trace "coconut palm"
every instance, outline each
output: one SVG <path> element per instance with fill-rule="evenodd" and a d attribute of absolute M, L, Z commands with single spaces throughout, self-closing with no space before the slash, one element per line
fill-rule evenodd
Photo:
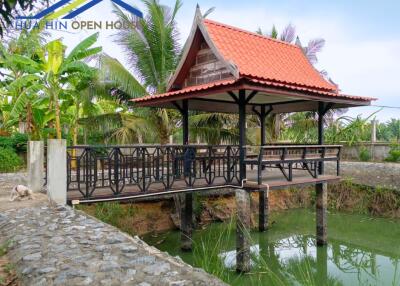
<path fill-rule="evenodd" d="M 114 83 L 115 89 L 113 93 L 120 99 L 126 100 L 132 98 L 136 98 L 148 94 L 166 92 L 169 77 L 176 67 L 179 58 L 180 48 L 177 40 L 178 36 L 175 19 L 176 14 L 181 6 L 181 2 L 177 0 L 172 9 L 162 5 L 155 0 L 143 0 L 147 13 L 146 17 L 138 20 L 124 12 L 114 5 L 114 12 L 123 23 L 130 23 L 127 28 L 116 34 L 116 42 L 122 46 L 128 59 L 132 72 L 128 70 L 116 60 L 106 55 L 102 55 L 101 64 L 105 82 Z M 178 116 L 177 112 L 164 109 L 135 109 L 134 116 L 129 108 L 126 112 L 120 114 L 119 118 L 120 124 L 129 124 L 121 127 L 125 131 L 117 133 L 129 139 L 129 131 L 136 132 L 139 125 L 136 120 L 143 122 L 145 120 L 150 127 L 156 132 L 157 139 L 163 144 L 167 143 L 170 135 L 175 131 Z M 109 120 L 104 115 L 103 120 Z"/>
<path fill-rule="evenodd" d="M 292 24 L 288 24 L 279 34 L 274 24 L 270 33 L 265 33 L 259 28 L 256 33 L 268 36 L 275 39 L 278 39 L 285 42 L 294 44 L 300 47 L 311 64 L 315 65 L 318 61 L 317 54 L 322 51 L 322 50 L 325 45 L 325 40 L 321 38 L 312 39 L 308 42 L 307 46 L 303 46 L 298 35 L 296 37 L 296 29 Z M 317 113 L 307 113 L 302 116 L 297 115 L 295 116 L 286 115 L 286 117 L 281 114 L 276 114 L 268 118 L 266 124 L 271 127 L 269 128 L 271 132 L 270 134 L 272 139 L 276 140 L 281 137 L 281 133 L 284 128 L 285 121 L 291 122 L 293 125 L 293 119 L 299 119 L 298 125 L 316 126 L 316 123 L 309 122 L 312 120 L 317 120 Z M 325 121 L 328 117 L 331 122 L 336 112 L 328 112 L 325 116 Z M 331 82 L 333 83 L 325 70 L 320 71 L 321 75 Z M 342 113 L 345 111 L 343 110 L 337 112 Z M 309 141 L 305 137 L 304 140 Z M 296 134 L 295 138 L 297 138 Z"/>

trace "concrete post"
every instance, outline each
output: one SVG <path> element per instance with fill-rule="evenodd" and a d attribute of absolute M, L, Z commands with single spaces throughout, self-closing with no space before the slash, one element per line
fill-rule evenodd
<path fill-rule="evenodd" d="M 375 119 L 373 119 L 371 123 L 372 127 L 371 134 L 371 143 L 376 143 L 377 139 L 376 135 L 377 129 L 377 120 Z"/>
<path fill-rule="evenodd" d="M 246 191 L 241 189 L 237 189 L 235 194 L 236 198 L 237 215 L 236 230 L 236 268 L 237 272 L 249 272 L 251 267 L 250 260 L 250 231 L 251 223 L 250 218 L 251 214 L 250 209 L 250 194 Z"/>
<path fill-rule="evenodd" d="M 30 189 L 35 192 L 40 192 L 44 184 L 44 176 L 43 172 L 44 168 L 44 141 L 29 141 L 28 144 L 27 165 L 28 177 L 27 184 Z"/>
<path fill-rule="evenodd" d="M 269 194 L 269 190 L 264 190 L 266 191 L 260 191 L 259 194 L 259 231 L 262 232 L 268 229 L 269 215 L 269 198 L 268 200 Z"/>
<path fill-rule="evenodd" d="M 317 245 L 325 245 L 327 242 L 327 183 L 318 183 L 320 184 L 316 184 L 316 223 L 317 223 L 316 227 L 316 231 Z"/>
<path fill-rule="evenodd" d="M 181 206 L 181 216 L 180 214 L 181 220 L 181 249 L 184 251 L 191 251 L 192 247 L 192 242 L 193 220 L 193 195 L 192 193 L 189 193 L 181 195 L 181 204 L 183 200 L 183 206 Z"/>
<path fill-rule="evenodd" d="M 47 190 L 48 198 L 53 202 L 57 204 L 65 205 L 67 200 L 67 159 L 66 140 L 48 139 L 47 156 Z"/>

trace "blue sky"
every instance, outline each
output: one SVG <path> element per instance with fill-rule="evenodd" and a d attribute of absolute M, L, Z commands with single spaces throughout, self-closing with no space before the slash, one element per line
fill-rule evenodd
<path fill-rule="evenodd" d="M 279 30 L 289 23 L 294 25 L 303 44 L 307 43 L 312 38 L 321 37 L 326 40 L 326 46 L 319 56 L 319 62 L 316 68 L 326 70 L 334 81 L 338 83 L 341 90 L 345 93 L 379 98 L 372 104 L 400 107 L 400 19 L 399 15 L 400 7 L 400 1 L 374 1 L 370 0 L 336 1 L 300 1 L 296 0 L 276 1 L 229 1 L 225 0 L 215 1 L 202 0 L 194 1 L 185 0 L 177 18 L 182 45 L 186 39 L 193 19 L 196 3 L 205 11 L 211 7 L 217 8 L 208 18 L 253 31 L 260 27 L 263 31 L 269 31 L 274 23 Z M 79 20 L 110 20 L 115 19 L 111 12 L 111 1 L 105 0 L 79 16 Z M 112 31 L 100 30 L 100 36 L 99 43 L 104 47 L 104 51 L 126 63 L 126 59 L 121 49 L 113 42 Z M 52 37 L 63 37 L 67 45 L 71 47 L 94 31 L 69 31 L 67 32 L 54 32 Z M 400 109 L 393 109 L 385 108 L 375 115 L 381 122 L 393 117 L 400 118 Z M 348 111 L 348 115 L 353 116 L 360 114 L 367 116 L 378 110 L 377 106 L 365 108 L 354 108 Z M 144 10 L 140 0 L 127 0 L 126 2 L 134 5 Z M 162 4 L 172 5 L 175 1 L 167 0 L 160 0 Z"/>

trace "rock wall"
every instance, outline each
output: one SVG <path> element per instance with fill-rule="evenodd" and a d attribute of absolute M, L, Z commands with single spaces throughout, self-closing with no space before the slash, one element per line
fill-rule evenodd
<path fill-rule="evenodd" d="M 6 211 L 0 214 L 0 243 L 10 242 L 11 244 L 8 254 L 11 261 L 16 266 L 22 285 L 138 285 L 142 286 L 161 285 L 226 285 L 218 279 L 206 273 L 202 270 L 196 269 L 178 259 L 149 246 L 137 237 L 131 237 L 115 228 L 91 217 L 82 212 L 62 207 L 54 208 L 44 205 L 40 207 Z"/>

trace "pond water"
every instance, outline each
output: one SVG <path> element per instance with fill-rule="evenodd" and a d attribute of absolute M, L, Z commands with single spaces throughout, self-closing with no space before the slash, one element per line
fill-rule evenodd
<path fill-rule="evenodd" d="M 316 247 L 314 236 L 315 230 L 315 212 L 303 209 L 298 209 L 271 214 L 272 227 L 266 232 L 262 233 L 255 231 L 251 232 L 253 269 L 251 273 L 239 275 L 234 271 L 235 261 L 235 223 L 215 223 L 204 229 L 196 230 L 193 237 L 194 241 L 194 248 L 192 252 L 180 252 L 180 232 L 176 231 L 143 237 L 146 242 L 174 256 L 178 255 L 186 262 L 197 267 L 201 267 L 232 285 L 400 285 L 400 221 L 359 215 L 336 213 L 328 213 L 328 235 L 329 241 L 327 247 Z"/>

